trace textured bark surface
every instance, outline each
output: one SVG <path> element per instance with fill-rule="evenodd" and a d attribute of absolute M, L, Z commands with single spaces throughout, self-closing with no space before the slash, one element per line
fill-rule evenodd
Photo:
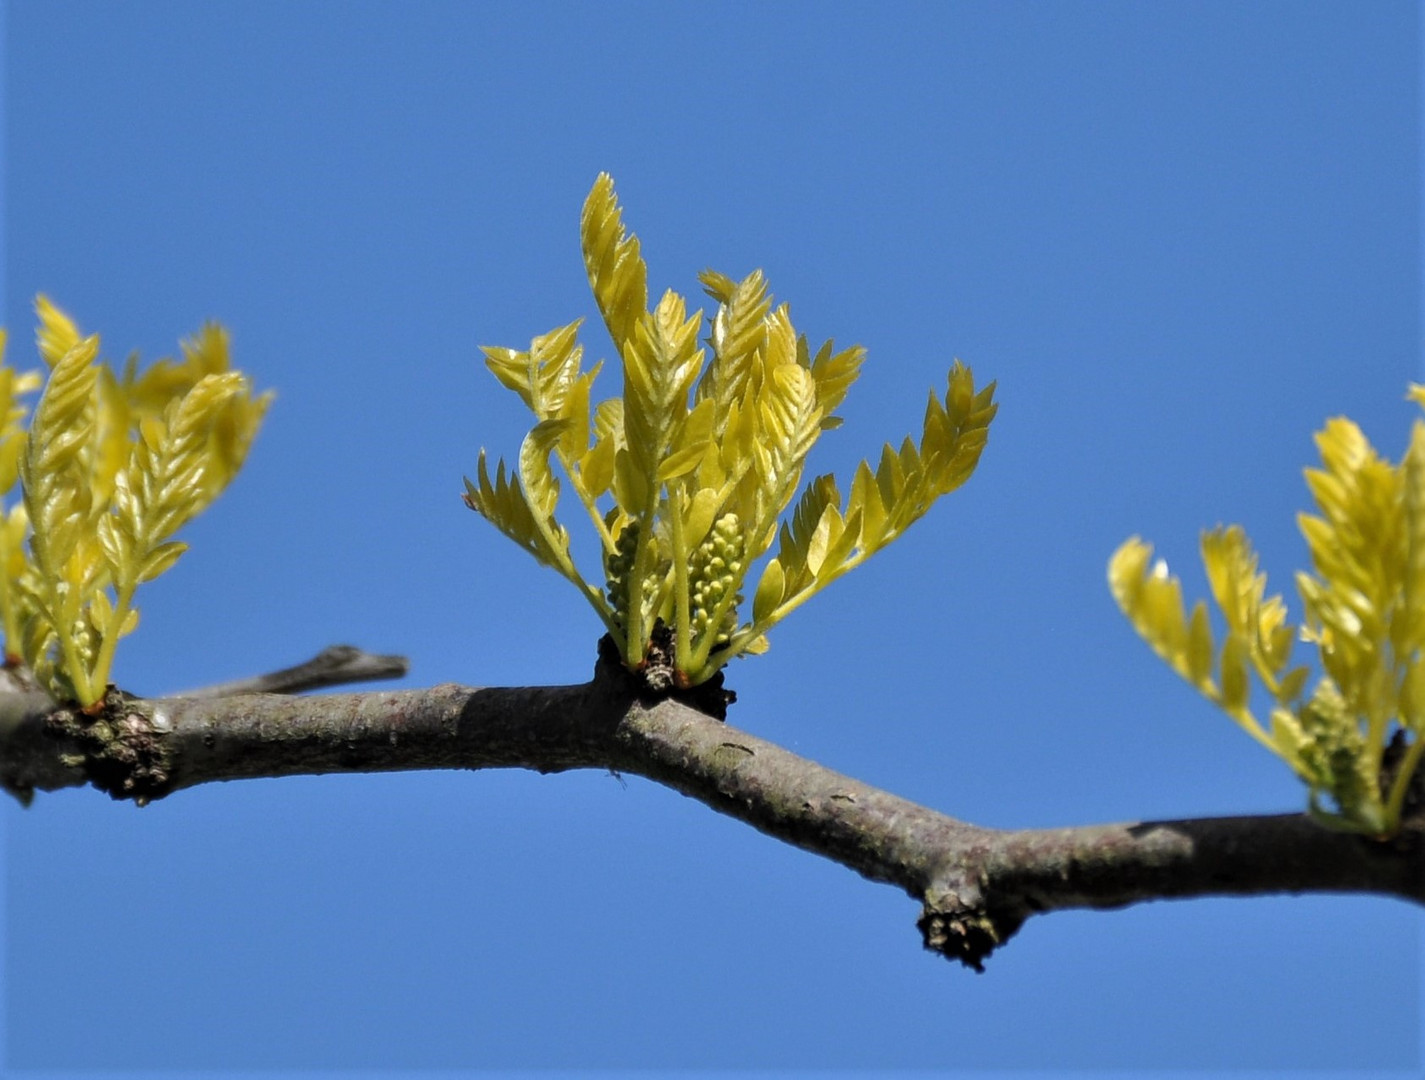
<path fill-rule="evenodd" d="M 1112 908 L 1150 899 L 1313 891 L 1379 893 L 1425 903 L 1425 832 L 1418 818 L 1388 843 L 1327 831 L 1303 815 L 1206 819 L 1024 831 L 990 830 L 954 819 L 827 769 L 672 699 L 640 700 L 637 686 L 605 664 L 590 683 L 575 686 L 477 689 L 450 684 L 424 689 L 301 697 L 253 693 L 140 700 L 112 691 L 97 716 L 60 708 L 18 682 L 0 691 L 0 783 L 26 802 L 35 791 L 88 784 L 140 804 L 210 781 L 337 772 L 514 767 L 550 772 L 576 768 L 608 769 L 648 777 L 788 843 L 833 859 L 872 880 L 896 885 L 923 903 L 919 926 L 926 947 L 976 968 L 1032 914 L 1071 908 Z"/>

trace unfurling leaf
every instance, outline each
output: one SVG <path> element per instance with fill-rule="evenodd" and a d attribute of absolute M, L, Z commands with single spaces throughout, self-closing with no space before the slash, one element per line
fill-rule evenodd
<path fill-rule="evenodd" d="M 186 547 L 169 537 L 214 500 L 240 468 L 271 395 L 253 396 L 248 378 L 230 369 L 227 334 L 213 323 L 182 344 L 183 361 L 160 360 L 141 372 L 131 357 L 120 374 L 99 360 L 99 338 L 82 336 L 73 321 L 41 295 L 36 301 L 38 350 L 51 371 L 26 435 L 19 426 L 25 412 L 14 397 L 38 385 L 37 379 L 0 365 L 0 492 L 21 479 L 24 503 L 0 518 L 0 604 L 8 656 L 18 654 L 54 696 L 90 706 L 101 698 L 108 683 L 116 641 L 136 628 L 140 614 L 133 604 L 136 587 L 167 570 Z M 27 524 L 31 529 L 28 558 L 21 544 Z"/>
<path fill-rule="evenodd" d="M 1186 675 L 1192 683 L 1201 689 L 1209 685 L 1211 680 L 1213 655 L 1213 641 L 1208 619 L 1206 605 L 1199 600 L 1193 607 L 1189 623 L 1187 650 Z"/>
<path fill-rule="evenodd" d="M 634 329 L 647 309 L 647 273 L 636 237 L 625 232 L 611 177 L 604 173 L 599 175 L 585 203 L 581 220 L 581 239 L 587 275 L 596 300 L 615 345 L 621 351 L 630 342 Z"/>
<path fill-rule="evenodd" d="M 708 269 L 698 277 L 715 304 L 704 351 L 697 344 L 703 316 L 671 289 L 649 311 L 647 273 L 637 237 L 626 230 L 610 177 L 601 173 L 585 203 L 579 228 L 586 272 L 623 376 L 623 397 L 603 401 L 589 414 L 595 368 L 582 373 L 575 322 L 535 339 L 527 350 L 486 347 L 485 360 L 498 381 L 520 395 L 539 421 L 521 447 L 517 480 L 501 465 L 492 481 L 481 452 L 477 482 L 467 481 L 466 501 L 521 546 L 574 582 L 604 622 L 628 667 L 642 672 L 654 634 L 671 634 L 676 654 L 672 683 L 695 686 L 738 655 L 766 650 L 766 631 L 798 605 L 897 537 L 941 496 L 963 483 L 977 465 L 995 409 L 992 386 L 977 390 L 969 369 L 955 361 L 944 402 L 933 396 L 919 447 L 908 439 L 898 452 L 887 447 L 880 469 L 861 464 L 846 508 L 830 476 L 814 480 L 781 530 L 781 548 L 760 573 L 749 624 L 737 622 L 744 580 L 779 534 L 779 519 L 797 495 L 807 456 L 821 432 L 839 423 L 834 414 L 861 369 L 865 353 L 859 345 L 838 351 L 829 341 L 813 354 L 784 303 L 776 306 L 761 270 L 738 280 Z M 564 532 L 551 517 L 560 491 L 554 467 L 560 466 L 601 539 L 606 588 L 593 588 L 576 569 Z"/>
<path fill-rule="evenodd" d="M 485 454 L 481 451 L 477 465 L 478 484 L 465 479 L 465 503 L 489 521 L 501 532 L 547 565 L 557 565 L 557 557 L 541 531 L 518 479 L 507 475 L 504 460 L 498 462 L 496 475 L 493 481 L 488 472 Z"/>
<path fill-rule="evenodd" d="M 1227 626 L 1214 681 L 1209 668 L 1213 642 L 1203 603 L 1196 604 L 1181 652 L 1173 611 L 1181 606 L 1176 580 L 1145 572 L 1151 550 L 1135 538 L 1124 544 L 1109 563 L 1110 590 L 1136 629 L 1163 658 L 1294 770 L 1309 787 L 1309 810 L 1323 825 L 1386 836 L 1398 830 L 1410 780 L 1421 754 L 1425 632 L 1425 423 L 1415 422 L 1408 452 L 1398 465 L 1381 458 L 1354 422 L 1335 417 L 1316 436 L 1322 465 L 1305 473 L 1318 513 L 1298 516 L 1315 572 L 1295 575 L 1305 614 L 1304 625 L 1291 624 L 1282 598 L 1266 595 L 1266 579 L 1244 532 L 1237 526 L 1213 529 L 1202 536 L 1202 556 L 1213 598 Z M 1289 665 L 1297 638 L 1315 644 L 1321 673 L 1310 695 L 1305 692 L 1311 669 Z M 1263 730 L 1252 713 L 1253 677 L 1272 698 L 1269 730 Z M 1402 763 L 1387 776 L 1385 750 L 1393 738 L 1403 740 Z M 1425 391 L 1412 386 L 1411 397 L 1425 405 Z"/>
<path fill-rule="evenodd" d="M 180 541 L 170 541 L 161 544 L 150 552 L 138 572 L 137 579 L 140 584 L 153 580 L 170 568 L 187 549 L 187 544 Z"/>
<path fill-rule="evenodd" d="M 1247 669 L 1247 648 L 1241 637 L 1230 633 L 1223 645 L 1221 659 L 1222 706 L 1229 714 L 1238 713 L 1247 707 L 1250 686 Z"/>
<path fill-rule="evenodd" d="M 785 579 L 779 559 L 773 558 L 767 563 L 754 595 L 753 608 L 753 619 L 756 624 L 764 624 L 782 601 Z"/>
<path fill-rule="evenodd" d="M 558 501 L 559 485 L 550 467 L 549 455 L 568 424 L 567 420 L 554 419 L 540 422 L 528 434 L 521 447 L 519 458 L 520 477 L 529 507 L 537 520 L 551 519 Z"/>

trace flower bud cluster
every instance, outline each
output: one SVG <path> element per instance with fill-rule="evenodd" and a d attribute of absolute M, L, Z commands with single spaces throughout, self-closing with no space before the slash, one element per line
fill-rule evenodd
<path fill-rule="evenodd" d="M 624 527 L 617 537 L 613 551 L 605 553 L 605 566 L 608 600 L 621 627 L 626 629 L 628 624 L 629 583 L 636 557 L 640 527 L 638 521 L 632 521 Z"/>
<path fill-rule="evenodd" d="M 706 538 L 692 554 L 689 563 L 691 628 L 695 639 L 702 639 L 708 631 L 715 611 L 743 576 L 745 543 L 738 514 L 728 512 L 718 518 Z M 714 646 L 730 643 L 738 622 L 737 607 L 744 597 L 737 592 L 715 630 Z"/>
<path fill-rule="evenodd" d="M 75 652 L 81 662 L 92 666 L 97 652 L 96 634 L 88 617 L 80 617 L 73 622 L 71 629 L 70 638 Z"/>
<path fill-rule="evenodd" d="M 1273 720 L 1295 736 L 1298 757 L 1310 774 L 1313 786 L 1329 792 L 1342 812 L 1349 816 L 1358 815 L 1379 798 L 1379 790 L 1374 790 L 1376 769 L 1367 752 L 1366 742 L 1356 718 L 1333 683 L 1323 680 L 1299 716 L 1299 724 L 1289 714 L 1276 716 Z"/>

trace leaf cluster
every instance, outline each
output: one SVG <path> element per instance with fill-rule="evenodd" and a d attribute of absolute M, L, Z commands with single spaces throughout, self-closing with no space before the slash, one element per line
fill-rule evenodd
<path fill-rule="evenodd" d="M 1237 525 L 1204 533 L 1200 549 L 1215 603 L 1226 624 L 1226 634 L 1216 641 L 1203 600 L 1185 614 L 1180 583 L 1137 536 L 1126 541 L 1110 559 L 1110 589 L 1124 614 L 1162 659 L 1265 746 L 1284 759 L 1309 787 L 1311 812 L 1330 825 L 1372 835 L 1389 835 L 1398 828 L 1407 790 L 1425 744 L 1425 423 L 1417 419 L 1404 460 L 1394 464 L 1380 457 L 1355 423 L 1334 417 L 1316 436 L 1322 467 L 1305 471 L 1317 514 L 1302 513 L 1297 520 L 1309 546 L 1314 571 L 1295 576 L 1305 615 L 1302 625 L 1291 624 L 1280 596 L 1266 596 L 1266 579 L 1243 531 Z M 1321 673 L 1308 694 L 1309 667 L 1290 662 L 1297 639 L 1315 645 Z M 1251 700 L 1254 679 L 1269 697 L 1267 726 L 1259 722 Z M 1392 740 L 1405 751 L 1397 766 L 1382 768 Z M 1416 386 L 1410 395 L 1425 406 L 1425 388 Z"/>
<path fill-rule="evenodd" d="M 580 235 L 587 277 L 621 365 L 623 395 L 593 404 L 592 385 L 602 363 L 584 371 L 577 321 L 534 338 L 527 350 L 485 347 L 486 363 L 499 382 L 516 393 L 536 417 L 512 469 L 501 459 L 492 477 L 482 449 L 475 480 L 466 479 L 465 502 L 528 552 L 572 582 L 599 615 L 630 670 L 643 666 L 655 627 L 672 630 L 678 683 L 689 686 L 706 681 L 734 656 L 766 650 L 766 632 L 798 606 L 894 540 L 941 496 L 964 484 L 979 461 L 995 411 L 993 384 L 976 390 L 971 370 L 955 361 L 944 397 L 931 394 L 919 439 L 884 448 L 876 465 L 861 463 L 845 500 L 830 474 L 810 480 L 798 499 L 806 458 L 822 432 L 840 423 L 835 413 L 858 374 L 866 352 L 859 345 L 838 351 L 830 340 L 814 350 L 794 328 L 787 304 L 776 304 L 760 270 L 739 281 L 709 270 L 699 278 L 717 307 L 710 321 L 670 289 L 651 308 L 639 240 L 625 229 L 611 179 L 602 173 L 584 203 Z M 575 566 L 566 529 L 555 517 L 562 489 L 555 463 L 601 539 L 605 587 L 591 584 Z M 751 612 L 744 609 L 746 586 L 753 580 Z"/>
<path fill-rule="evenodd" d="M 103 698 L 117 642 L 137 626 L 136 589 L 169 569 L 187 547 L 173 535 L 219 495 L 242 465 L 272 395 L 254 395 L 248 377 L 231 369 L 227 334 L 213 323 L 182 344 L 182 359 L 162 359 L 141 372 L 134 356 L 118 372 L 99 359 L 99 337 L 81 335 L 73 321 L 41 295 L 36 301 L 38 349 L 50 371 L 27 430 L 21 397 L 42 385 L 37 373 L 20 374 L 0 360 L 0 494 L 21 484 L 21 499 L 7 509 L 0 496 L 0 611 L 8 663 L 25 662 L 54 697 L 88 706 Z"/>

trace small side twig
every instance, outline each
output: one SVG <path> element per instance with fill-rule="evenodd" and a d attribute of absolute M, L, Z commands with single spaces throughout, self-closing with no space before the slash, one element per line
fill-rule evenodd
<path fill-rule="evenodd" d="M 370 654 L 356 647 L 348 645 L 336 645 L 327 648 L 306 662 L 270 673 L 181 692 L 174 697 L 208 699 L 256 693 L 289 694 L 368 681 L 401 678 L 408 672 L 409 662 L 404 656 Z"/>

